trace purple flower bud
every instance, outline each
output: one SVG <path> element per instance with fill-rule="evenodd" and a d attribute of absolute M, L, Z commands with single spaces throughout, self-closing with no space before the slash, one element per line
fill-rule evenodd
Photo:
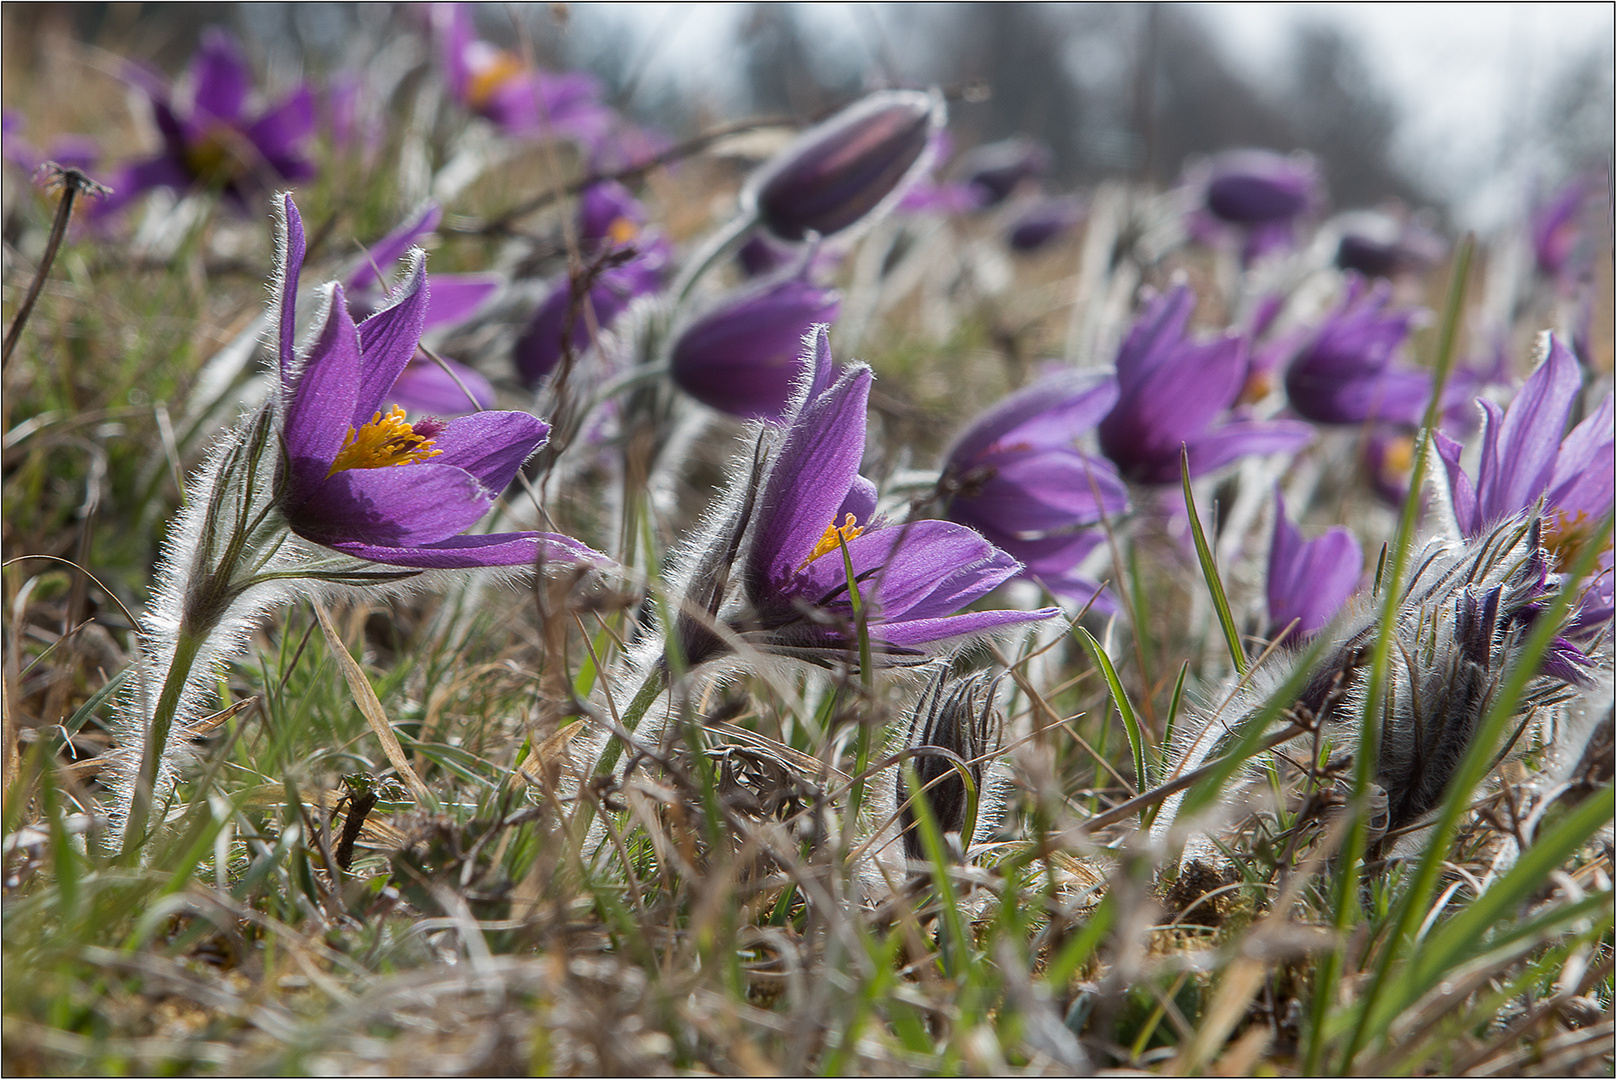
<path fill-rule="evenodd" d="M 1014 220 L 1007 234 L 1007 243 L 1015 251 L 1032 252 L 1068 232 L 1084 219 L 1085 208 L 1082 200 L 1075 195 L 1040 199 L 1033 203 Z"/>
<path fill-rule="evenodd" d="M 1394 365 L 1394 356 L 1408 338 L 1421 313 L 1416 309 L 1389 310 L 1390 290 L 1385 282 L 1367 291 L 1362 279 L 1353 279 L 1343 304 L 1329 315 L 1310 342 L 1293 359 L 1284 379 L 1291 407 L 1305 418 L 1324 424 L 1359 424 L 1371 419 L 1417 426 L 1424 415 L 1432 384 L 1430 373 Z"/>
<path fill-rule="evenodd" d="M 1267 594 L 1271 638 L 1296 622 L 1289 639 L 1294 642 L 1312 637 L 1324 628 L 1356 589 L 1364 570 L 1362 547 L 1347 528 L 1336 525 L 1316 540 L 1305 541 L 1297 528 L 1286 518 L 1284 501 L 1276 487 L 1276 519 L 1269 559 Z"/>
<path fill-rule="evenodd" d="M 1206 207 L 1217 217 L 1233 224 L 1250 225 L 1291 220 L 1311 205 L 1320 195 L 1321 180 L 1312 160 L 1306 157 L 1286 156 L 1268 150 L 1237 150 L 1227 152 L 1214 159 L 1205 189 Z"/>
<path fill-rule="evenodd" d="M 811 232 L 827 237 L 874 216 L 882 206 L 926 170 L 931 134 L 944 123 L 945 111 L 940 97 L 917 91 L 889 91 L 872 94 L 799 136 L 790 146 L 752 176 L 742 192 L 743 209 L 756 213 L 766 229 L 781 239 L 800 242 Z"/>
<path fill-rule="evenodd" d="M 1357 272 L 1367 277 L 1391 277 L 1403 272 L 1422 269 L 1440 261 L 1448 247 L 1441 237 L 1414 221 L 1401 220 L 1388 214 L 1371 211 L 1346 216 L 1341 220 L 1342 232 L 1335 259 L 1338 268 Z"/>
<path fill-rule="evenodd" d="M 997 205 L 1010 196 L 1024 181 L 1037 179 L 1049 172 L 1052 162 L 1051 152 L 1043 143 L 1025 136 L 1016 137 L 976 147 L 963 156 L 956 170 L 958 178 L 981 192 L 983 206 Z"/>
<path fill-rule="evenodd" d="M 671 374 L 675 383 L 692 397 L 717 410 L 745 418 L 780 418 L 811 355 L 804 352 L 804 336 L 814 324 L 834 322 L 842 299 L 836 290 L 819 288 L 795 276 L 733 295 L 686 327 L 676 341 L 671 354 Z"/>

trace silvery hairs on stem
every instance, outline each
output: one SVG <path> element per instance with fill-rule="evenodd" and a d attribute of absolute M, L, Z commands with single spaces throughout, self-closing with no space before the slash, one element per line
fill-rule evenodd
<path fill-rule="evenodd" d="M 1439 805 L 1484 716 L 1490 711 L 1509 673 L 1519 662 L 1536 619 L 1544 615 L 1555 589 L 1541 542 L 1542 518 L 1537 512 L 1510 518 L 1468 543 L 1440 537 L 1427 542 L 1414 561 L 1414 570 L 1397 609 L 1384 690 L 1384 725 L 1379 735 L 1372 798 L 1386 798 L 1385 828 L 1392 832 L 1418 823 Z M 1249 674 L 1248 680 L 1213 710 L 1187 724 L 1176 744 L 1170 780 L 1197 768 L 1235 741 L 1231 736 L 1290 680 L 1299 661 L 1318 657 L 1300 695 L 1280 710 L 1278 723 L 1297 727 L 1299 736 L 1278 748 L 1278 758 L 1344 771 L 1358 742 L 1382 602 L 1371 596 L 1326 628 L 1315 648 L 1300 652 L 1283 650 Z M 1588 681 L 1596 662 L 1560 637 L 1554 639 L 1514 708 L 1515 726 L 1506 751 L 1523 749 L 1521 736 L 1529 722 L 1546 719 Z M 1151 829 L 1154 839 L 1166 840 L 1174 826 L 1183 793 L 1168 798 Z M 1184 858 L 1205 858 L 1212 846 L 1192 828 Z"/>
<path fill-rule="evenodd" d="M 991 836 L 1004 817 L 1008 778 L 999 758 L 1004 746 L 1004 717 L 996 699 L 1003 675 L 980 674 L 953 678 L 946 663 L 929 683 L 912 710 L 906 730 L 891 749 L 903 758 L 889 772 L 892 778 L 892 804 L 902 836 L 902 852 L 908 860 L 927 860 L 920 819 L 914 808 L 915 798 L 923 798 L 941 837 L 959 849 L 951 852 L 956 860 L 963 860 L 973 843 Z M 912 791 L 905 770 L 912 769 L 918 786 Z M 971 779 L 971 791 L 958 770 L 963 766 Z"/>

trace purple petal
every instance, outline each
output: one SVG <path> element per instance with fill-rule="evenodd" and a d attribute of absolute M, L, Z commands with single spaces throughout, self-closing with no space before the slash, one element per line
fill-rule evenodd
<path fill-rule="evenodd" d="M 1463 450 L 1463 446 L 1440 429 L 1432 432 L 1435 449 L 1445 466 L 1448 477 L 1452 507 L 1462 536 L 1473 537 L 1479 534 L 1481 528 L 1476 493 L 1470 478 L 1462 470 L 1460 460 Z"/>
<path fill-rule="evenodd" d="M 1613 397 L 1609 393 L 1598 408 L 1572 431 L 1562 443 L 1551 478 L 1548 502 L 1555 509 L 1574 514 L 1582 512 L 1596 518 L 1612 505 L 1614 494 L 1614 424 Z"/>
<path fill-rule="evenodd" d="M 442 358 L 452 375 L 430 360 L 415 360 L 408 364 L 391 390 L 390 399 L 411 412 L 428 414 L 457 415 L 492 406 L 495 396 L 491 384 L 478 372 L 449 358 Z M 475 398 L 475 402 L 468 399 L 467 390 Z"/>
<path fill-rule="evenodd" d="M 759 498 L 754 539 L 747 576 L 752 596 L 763 595 L 766 582 L 789 580 L 817 544 L 851 488 L 864 453 L 866 411 L 872 375 L 863 365 L 849 369 L 831 389 L 808 402 L 787 432 Z"/>
<path fill-rule="evenodd" d="M 309 87 L 302 86 L 280 105 L 268 111 L 246 129 L 246 134 L 266 160 L 283 176 L 289 179 L 301 179 L 296 173 L 308 171 L 309 167 L 302 159 L 298 145 L 315 130 L 316 118 L 313 94 Z"/>
<path fill-rule="evenodd" d="M 1019 571 L 1021 565 L 968 527 L 947 521 L 923 520 L 868 531 L 848 542 L 848 556 L 866 599 L 873 602 L 882 621 L 887 622 L 949 614 L 982 596 Z M 801 594 L 811 598 L 831 594 L 846 583 L 846 568 L 835 550 L 809 563 L 800 574 Z"/>
<path fill-rule="evenodd" d="M 1121 391 L 1128 394 L 1158 368 L 1172 359 L 1182 338 L 1197 299 L 1188 286 L 1179 285 L 1151 301 L 1120 346 L 1116 361 L 1116 369 Z"/>
<path fill-rule="evenodd" d="M 388 234 L 371 247 L 357 267 L 343 283 L 350 293 L 358 292 L 375 282 L 382 282 L 389 267 L 422 237 L 428 234 L 437 226 L 442 214 L 440 206 L 434 202 L 428 202 L 416 217 Z M 434 278 L 433 291 L 438 292 L 439 278 Z"/>
<path fill-rule="evenodd" d="M 1036 533 L 1099 522 L 1104 515 L 1122 512 L 1128 505 L 1127 490 L 1110 466 L 1072 450 L 1049 450 L 1037 452 L 1007 453 L 985 457 L 982 468 L 992 471 L 973 498 L 958 500 L 970 503 L 972 516 L 991 521 L 1010 534 Z"/>
<path fill-rule="evenodd" d="M 290 195 L 283 197 L 279 237 L 279 267 L 281 278 L 278 294 L 280 325 L 279 345 L 282 386 L 290 386 L 294 375 L 295 323 L 295 302 L 299 276 L 305 253 L 305 239 L 301 217 Z"/>
<path fill-rule="evenodd" d="M 1285 518 L 1284 503 L 1276 491 L 1276 522 L 1269 563 L 1268 598 L 1271 637 L 1287 627 L 1295 619 L 1300 621 L 1293 632 L 1294 637 L 1311 637 L 1324 628 L 1355 590 L 1363 572 L 1363 552 L 1352 532 L 1337 525 L 1315 541 L 1304 541 L 1299 531 Z"/>
<path fill-rule="evenodd" d="M 979 416 L 956 441 L 946 456 L 950 462 L 962 466 L 981 457 L 998 442 L 1023 443 L 1036 447 L 1070 445 L 1080 435 L 1092 428 L 1112 409 L 1118 398 L 1118 381 L 1111 375 L 1082 374 L 1068 371 L 1044 378 L 1009 396 Z"/>
<path fill-rule="evenodd" d="M 325 320 L 288 398 L 284 428 L 286 449 L 291 462 L 295 499 L 316 487 L 333 462 L 354 422 L 355 408 L 364 379 L 363 363 L 357 331 L 344 303 L 340 285 L 331 284 Z M 359 423 L 370 420 L 369 412 Z"/>
<path fill-rule="evenodd" d="M 428 329 L 460 322 L 470 317 L 502 285 L 502 278 L 495 274 L 468 274 L 460 275 L 441 274 L 432 276 L 430 302 L 426 312 L 424 327 Z"/>
<path fill-rule="evenodd" d="M 1059 617 L 1062 609 L 1053 607 L 1029 611 L 998 610 L 966 613 L 947 617 L 910 620 L 894 624 L 884 624 L 874 631 L 884 641 L 894 646 L 910 647 L 965 635 L 986 633 L 1025 623 Z"/>
<path fill-rule="evenodd" d="M 431 459 L 432 464 L 451 465 L 470 473 L 488 490 L 497 495 L 509 486 L 519 468 L 547 440 L 550 427 L 547 423 L 525 412 L 511 411 L 486 411 L 458 418 L 434 439 L 434 448 L 444 453 Z"/>
<path fill-rule="evenodd" d="M 1484 455 L 1479 471 L 1478 495 L 1480 516 L 1487 521 L 1502 518 L 1531 505 L 1549 485 L 1568 415 L 1581 386 L 1577 361 L 1557 338 L 1552 337 L 1548 357 L 1528 379 L 1498 423 L 1492 409 L 1484 435 Z"/>
<path fill-rule="evenodd" d="M 463 469 L 437 464 L 437 460 L 378 468 L 361 468 L 342 470 L 319 482 L 289 518 L 295 530 L 321 543 L 343 541 L 411 547 L 443 540 L 475 524 L 492 506 L 493 496 L 477 479 Z"/>
<path fill-rule="evenodd" d="M 1275 421 L 1239 421 L 1224 425 L 1187 443 L 1191 476 L 1200 476 L 1244 456 L 1295 452 L 1312 441 L 1315 432 L 1311 426 L 1303 422 L 1279 420 Z M 1177 460 L 1173 463 L 1171 480 L 1177 480 L 1180 474 Z"/>
<path fill-rule="evenodd" d="M 612 561 L 575 540 L 558 534 L 534 532 L 453 536 L 431 545 L 402 547 L 353 542 L 337 542 L 326 545 L 346 554 L 380 563 L 429 569 L 456 569 L 537 564 L 541 556 L 546 562 L 573 563 L 606 566 Z"/>
<path fill-rule="evenodd" d="M 200 49 L 193 63 L 195 78 L 194 109 L 207 113 L 232 126 L 240 118 L 245 100 L 251 85 L 251 75 L 239 45 L 233 36 L 215 26 L 205 32 Z"/>
<path fill-rule="evenodd" d="M 355 427 L 366 423 L 386 402 L 388 393 L 415 353 L 419 343 L 428 302 L 428 289 L 424 266 L 424 255 L 418 255 L 410 268 L 405 284 L 395 292 L 390 305 L 367 318 L 357 327 L 362 349 L 363 375 L 350 422 Z"/>
<path fill-rule="evenodd" d="M 854 514 L 856 522 L 869 523 L 874 513 L 878 499 L 878 492 L 874 483 L 862 476 L 856 476 L 843 502 L 837 512 L 837 521 L 843 521 L 848 513 Z"/>
<path fill-rule="evenodd" d="M 146 192 L 159 187 L 165 187 L 183 191 L 191 184 L 191 175 L 182 163 L 166 153 L 126 167 L 110 181 L 114 193 L 105 199 L 92 201 L 92 214 L 99 218 L 116 211 Z"/>

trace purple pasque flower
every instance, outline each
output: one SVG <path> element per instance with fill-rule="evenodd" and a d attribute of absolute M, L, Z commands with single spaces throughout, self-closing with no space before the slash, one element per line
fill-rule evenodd
<path fill-rule="evenodd" d="M 1275 495 L 1275 524 L 1268 563 L 1267 596 L 1270 638 L 1292 627 L 1289 638 L 1293 643 L 1313 637 L 1328 624 L 1357 588 L 1365 570 L 1362 548 L 1350 530 L 1336 525 L 1316 540 L 1303 540 L 1300 530 L 1287 519 L 1283 498 L 1277 485 Z"/>
<path fill-rule="evenodd" d="M 1436 264 L 1447 253 L 1447 244 L 1439 235 L 1408 216 L 1379 211 L 1361 211 L 1341 216 L 1340 222 L 1341 233 L 1334 262 L 1341 269 L 1358 273 L 1368 278 L 1390 278 L 1402 273 L 1422 270 Z"/>
<path fill-rule="evenodd" d="M 446 357 L 442 367 L 419 351 L 411 359 L 393 387 L 393 400 L 411 412 L 459 414 L 494 404 L 493 386 L 479 372 Z M 441 207 L 429 201 L 419 213 L 372 246 L 344 282 L 346 301 L 351 315 L 360 321 L 392 302 L 383 287 L 384 280 L 413 245 L 432 232 L 441 219 Z M 433 277 L 422 331 L 454 325 L 472 316 L 500 286 L 500 277 L 492 274 L 438 274 Z"/>
<path fill-rule="evenodd" d="M 1108 612 L 1116 607 L 1097 583 L 1075 573 L 1076 567 L 1105 537 L 1094 525 L 1129 508 L 1127 491 L 1111 464 L 1078 451 L 1076 442 L 1110 410 L 1119 396 L 1116 379 L 1068 371 L 1048 376 L 1001 401 L 970 423 L 948 450 L 938 488 L 945 498 L 945 517 L 978 530 L 986 539 L 1023 563 L 1023 576 L 1044 584 L 1052 593 Z"/>
<path fill-rule="evenodd" d="M 95 167 L 100 158 L 100 147 L 92 137 L 80 135 L 61 135 L 53 139 L 46 150 L 42 151 L 22 135 L 24 122 L 19 113 L 5 109 L 0 115 L 0 156 L 31 175 L 47 161 L 53 161 L 61 166 L 87 172 Z"/>
<path fill-rule="evenodd" d="M 587 348 L 598 331 L 606 330 L 635 298 L 661 290 L 671 253 L 667 239 L 644 228 L 645 215 L 639 203 L 619 184 L 610 181 L 587 188 L 580 197 L 578 229 L 580 253 L 586 263 L 579 271 L 556 281 L 515 344 L 512 358 L 523 384 L 532 388 L 550 374 L 568 350 L 578 354 Z M 581 285 L 582 296 L 574 296 Z"/>
<path fill-rule="evenodd" d="M 1018 213 L 1009 226 L 1006 236 L 1008 246 L 1017 251 L 1027 253 L 1037 250 L 1053 240 L 1069 232 L 1084 219 L 1086 208 L 1084 201 L 1076 195 L 1039 197 Z"/>
<path fill-rule="evenodd" d="M 692 665 L 722 655 L 729 647 L 709 626 L 722 623 L 757 649 L 817 663 L 857 663 L 858 646 L 844 550 L 865 609 L 865 624 L 873 654 L 891 663 L 923 655 L 922 646 L 964 635 L 982 633 L 1058 615 L 1060 610 L 959 612 L 1019 572 L 1021 564 L 970 529 L 954 522 L 923 520 L 894 525 L 875 515 L 876 489 L 857 473 L 863 456 L 871 371 L 860 363 L 837 374 L 831 358 L 827 327 L 813 330 L 809 363 L 784 420 L 763 426 L 750 474 L 731 487 L 731 507 L 708 551 L 692 568 L 693 601 L 683 606 L 674 634 Z M 733 571 L 738 595 L 724 596 Z M 707 619 L 694 616 L 691 606 L 706 608 Z"/>
<path fill-rule="evenodd" d="M 986 207 L 998 205 L 1026 183 L 1036 181 L 1050 171 L 1053 161 L 1049 148 L 1040 141 L 1024 135 L 1018 135 L 1007 139 L 974 147 L 962 156 L 954 171 L 958 180 L 979 193 L 979 206 Z"/>
<path fill-rule="evenodd" d="M 423 255 L 413 256 L 407 278 L 386 306 L 355 326 L 340 284 L 333 283 L 318 330 L 301 354 L 294 348 L 294 301 L 305 248 L 302 221 L 290 196 L 283 197 L 282 277 L 277 286 L 280 313 L 278 420 L 284 453 L 279 507 L 291 530 L 305 539 L 353 557 L 389 565 L 433 569 L 535 564 L 539 560 L 599 563 L 603 558 L 575 540 L 555 534 L 532 532 L 468 535 L 463 532 L 484 516 L 524 462 L 547 440 L 548 424 L 526 413 L 488 411 L 449 422 L 430 417 L 408 424 L 400 407 L 382 411 L 395 381 L 416 351 L 429 303 Z"/>
<path fill-rule="evenodd" d="M 1612 618 L 1613 537 L 1599 530 L 1612 510 L 1614 491 L 1614 415 L 1611 395 L 1570 432 L 1565 431 L 1583 386 L 1577 360 L 1557 336 L 1549 335 L 1547 355 L 1506 409 L 1478 398 L 1484 414 L 1480 460 L 1475 483 L 1461 467 L 1462 445 L 1439 430 L 1433 433 L 1435 446 L 1446 468 L 1453 511 L 1462 535 L 1475 538 L 1498 522 L 1544 501 L 1543 542 L 1559 569 L 1566 569 L 1593 544 L 1599 551 L 1594 578 L 1583 603 L 1579 621 L 1585 626 Z"/>
<path fill-rule="evenodd" d="M 601 101 L 601 86 L 594 77 L 582 72 L 555 74 L 528 68 L 517 55 L 476 38 L 468 4 L 440 3 L 431 6 L 431 20 L 440 42 L 451 96 L 470 111 L 490 120 L 508 134 L 519 136 L 551 136 L 573 139 L 590 148 L 607 138 L 617 120 L 615 112 Z"/>
<path fill-rule="evenodd" d="M 941 98 L 918 91 L 883 91 L 869 95 L 806 132 L 749 178 L 741 193 L 742 210 L 755 215 L 767 231 L 785 241 L 800 242 L 811 233 L 827 238 L 862 221 L 871 220 L 929 168 L 935 133 L 943 126 L 945 112 Z"/>
<path fill-rule="evenodd" d="M 1224 418 L 1241 393 L 1246 377 L 1246 346 L 1242 335 L 1229 333 L 1206 343 L 1196 343 L 1187 336 L 1187 325 L 1197 299 L 1188 286 L 1178 285 L 1152 300 L 1118 350 L 1116 364 L 1119 392 L 1117 403 L 1097 427 L 1100 447 L 1125 478 L 1144 484 L 1171 484 L 1180 480 L 1181 446 L 1188 450 L 1191 476 L 1202 475 L 1246 455 L 1296 451 L 1312 439 L 1312 428 L 1301 422 Z"/>
<path fill-rule="evenodd" d="M 1305 418 L 1322 424 L 1361 424 L 1371 420 L 1417 426 L 1423 418 L 1433 385 L 1431 373 L 1396 365 L 1395 356 L 1425 314 L 1417 309 L 1390 309 L 1391 285 L 1383 280 L 1367 290 L 1364 279 L 1351 274 L 1346 297 L 1293 358 L 1284 377 L 1290 407 Z M 1459 380 L 1446 390 L 1447 403 L 1457 402 L 1468 392 Z"/>
<path fill-rule="evenodd" d="M 670 355 L 670 375 L 678 387 L 707 406 L 740 418 L 781 418 L 810 360 L 803 350 L 804 337 L 814 325 L 834 322 L 841 306 L 841 293 L 834 289 L 822 288 L 806 280 L 808 261 L 804 260 L 801 272 L 731 294 L 679 331 Z"/>
<path fill-rule="evenodd" d="M 1294 155 L 1289 156 L 1263 149 L 1242 149 L 1218 154 L 1210 164 L 1204 181 L 1203 196 L 1206 209 L 1217 218 L 1230 224 L 1252 226 L 1291 221 L 1319 199 L 1321 182 L 1317 168 L 1309 157 Z"/>
<path fill-rule="evenodd" d="M 191 97 L 187 107 L 176 102 L 165 79 L 133 65 L 127 75 L 150 99 L 164 148 L 156 155 L 127 167 L 112 182 L 115 194 L 100 204 L 97 213 L 104 214 L 155 188 L 166 187 L 182 191 L 198 187 L 216 188 L 236 207 L 245 210 L 249 199 L 268 193 L 278 183 L 311 179 L 316 171 L 303 146 L 316 124 L 313 93 L 304 85 L 272 107 L 252 111 L 248 106 L 252 85 L 251 73 L 237 39 L 215 26 L 204 33 L 200 49 L 190 64 Z"/>

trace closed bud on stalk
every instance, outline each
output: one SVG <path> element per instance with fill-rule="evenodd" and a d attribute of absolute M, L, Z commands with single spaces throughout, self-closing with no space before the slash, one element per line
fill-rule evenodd
<path fill-rule="evenodd" d="M 920 91 L 886 91 L 870 95 L 808 131 L 752 176 L 742 193 L 743 210 L 754 214 L 766 229 L 780 239 L 799 242 L 812 233 L 828 237 L 871 217 L 927 168 L 931 135 L 945 123 L 945 108 L 940 97 Z"/>
<path fill-rule="evenodd" d="M 1312 161 L 1306 157 L 1288 156 L 1265 150 L 1238 150 L 1224 153 L 1214 159 L 1205 189 L 1206 208 L 1219 219 L 1238 225 L 1257 225 L 1291 220 L 1320 198 L 1321 178 Z"/>
<path fill-rule="evenodd" d="M 895 789 L 906 857 L 917 860 L 926 858 L 919 821 L 911 806 L 917 789 L 926 801 L 932 818 L 943 836 L 958 835 L 964 850 L 1001 809 L 996 798 L 993 815 L 986 812 L 985 780 L 991 781 L 991 762 L 1002 748 L 1004 719 L 995 701 L 999 678 L 982 675 L 951 681 L 946 669 L 934 678 L 913 711 L 905 743 L 914 754 L 909 760 L 919 787 L 913 790 L 902 772 Z M 972 780 L 970 792 L 958 769 L 962 763 Z"/>

